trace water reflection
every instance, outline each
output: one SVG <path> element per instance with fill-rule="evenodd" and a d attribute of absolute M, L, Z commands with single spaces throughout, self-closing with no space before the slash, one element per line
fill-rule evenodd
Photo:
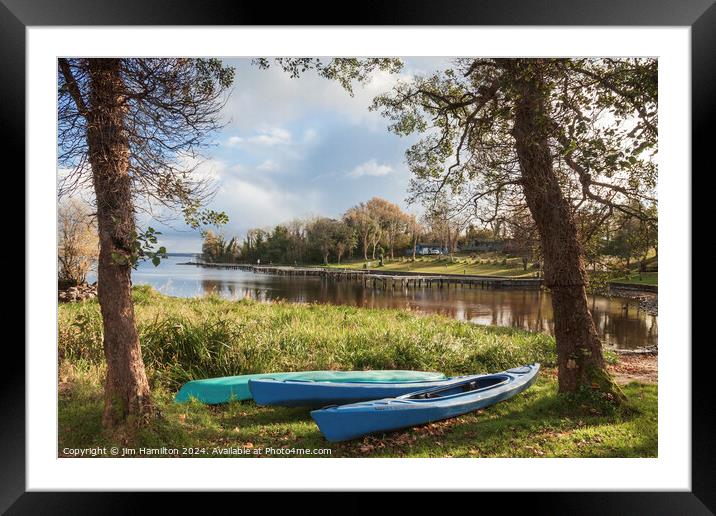
<path fill-rule="evenodd" d="M 229 299 L 248 298 L 263 301 L 283 299 L 292 302 L 317 302 L 375 308 L 399 308 L 425 314 L 435 313 L 476 323 L 515 327 L 537 332 L 553 333 L 552 311 L 549 293 L 541 291 L 468 288 L 400 288 L 383 290 L 366 287 L 357 282 L 329 282 L 316 277 L 287 277 L 255 274 L 236 270 L 219 270 L 177 265 L 189 259 L 185 257 L 170 257 L 155 268 L 150 264 L 143 263 L 133 274 L 134 283 L 150 284 L 167 295 L 189 297 L 213 293 Z M 598 331 L 606 346 L 628 348 L 656 345 L 658 337 L 657 318 L 640 310 L 637 302 L 620 298 L 591 296 L 590 306 Z"/>

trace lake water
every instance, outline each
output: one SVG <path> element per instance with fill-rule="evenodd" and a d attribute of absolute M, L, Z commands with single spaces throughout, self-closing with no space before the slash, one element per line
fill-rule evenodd
<path fill-rule="evenodd" d="M 194 257 L 171 255 L 156 268 L 149 262 L 142 262 L 132 276 L 133 284 L 147 284 L 167 295 L 181 297 L 201 296 L 213 292 L 229 299 L 249 298 L 264 301 L 283 299 L 292 302 L 316 302 L 374 308 L 401 308 L 424 314 L 438 314 L 475 323 L 508 326 L 549 333 L 553 332 L 552 311 L 549 293 L 539 290 L 460 288 L 441 289 L 435 288 L 417 288 L 388 290 L 374 289 L 357 282 L 334 282 L 315 277 L 279 276 L 224 269 L 212 269 L 178 264 L 182 262 L 194 261 Z M 656 345 L 658 336 L 657 316 L 646 314 L 634 300 L 590 295 L 590 306 L 599 334 L 606 347 L 633 348 Z"/>

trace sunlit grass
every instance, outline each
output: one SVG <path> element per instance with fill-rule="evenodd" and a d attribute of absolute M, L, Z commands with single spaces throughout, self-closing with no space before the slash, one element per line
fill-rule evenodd
<path fill-rule="evenodd" d="M 614 281 L 624 283 L 642 284 L 649 285 L 658 285 L 658 272 L 642 272 L 641 274 L 638 272 L 633 272 L 628 276 L 615 278 Z"/>
<path fill-rule="evenodd" d="M 529 267 L 525 272 L 520 258 L 508 258 L 494 253 L 480 258 L 471 258 L 467 256 L 456 256 L 452 258 L 447 256 L 435 257 L 425 256 L 419 257 L 414 261 L 410 258 L 405 258 L 385 261 L 383 267 L 378 267 L 378 260 L 369 260 L 371 269 L 379 270 L 383 272 L 411 272 L 429 274 L 458 274 L 488 276 L 527 277 L 536 277 L 536 270 Z M 363 269 L 368 262 L 361 260 L 347 262 L 340 264 L 331 264 L 328 266 L 338 268 Z"/>
<path fill-rule="evenodd" d="M 216 456 L 214 449 L 236 447 L 258 451 L 267 448 L 331 449 L 330 457 L 656 457 L 658 448 L 657 427 L 657 386 L 633 383 L 623 387 L 632 409 L 603 412 L 588 410 L 557 395 L 555 377 L 546 370 L 530 389 L 510 400 L 476 412 L 445 421 L 386 434 L 370 436 L 344 443 L 329 443 L 323 437 L 305 408 L 260 407 L 249 401 L 210 406 L 195 402 L 180 404 L 172 403 L 172 392 L 162 387 L 155 387 L 154 396 L 162 416 L 149 427 L 129 435 L 125 431 L 109 432 L 102 430 L 100 423 L 102 404 L 101 386 L 102 368 L 85 366 L 65 374 L 66 386 L 59 400 L 59 449 L 72 448 L 126 446 L 136 449 L 143 447 L 193 448 L 191 456 Z"/>
<path fill-rule="evenodd" d="M 397 258 L 393 260 L 386 259 L 382 267 L 378 267 L 378 260 L 366 260 L 349 261 L 338 264 L 329 264 L 328 267 L 354 269 L 363 269 L 370 263 L 369 269 L 385 272 L 411 272 L 425 274 L 459 274 L 483 276 L 499 276 L 519 278 L 535 278 L 538 271 L 529 266 L 525 272 L 520 258 L 509 258 L 497 253 L 489 253 L 476 258 L 460 255 L 451 258 L 447 256 L 434 257 L 430 256 L 419 257 L 414 261 L 409 257 Z M 613 281 L 638 284 L 658 285 L 658 272 L 633 272 L 629 276 L 613 277 Z M 618 268 L 620 263 L 615 262 L 613 267 Z"/>
<path fill-rule="evenodd" d="M 212 297 L 187 299 L 163 296 L 147 287 L 136 287 L 134 291 L 136 315 L 144 360 L 151 374 L 151 381 L 173 389 L 192 379 L 264 372 L 335 369 L 352 370 L 379 369 L 408 369 L 441 371 L 447 374 L 462 374 L 495 371 L 537 361 L 547 364 L 555 361 L 555 345 L 552 336 L 505 327 L 481 326 L 437 315 L 425 316 L 395 309 L 371 309 L 320 304 L 264 303 L 249 300 L 233 301 Z M 60 305 L 59 316 L 59 355 L 70 362 L 84 361 L 97 364 L 103 361 L 101 316 L 96 301 Z"/>

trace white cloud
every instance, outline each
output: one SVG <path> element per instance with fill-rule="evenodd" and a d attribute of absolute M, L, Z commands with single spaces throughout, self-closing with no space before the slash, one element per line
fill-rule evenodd
<path fill-rule="evenodd" d="M 375 177 L 387 175 L 393 171 L 392 167 L 384 164 L 378 164 L 375 159 L 372 159 L 360 165 L 359 165 L 352 170 L 347 175 L 355 178 L 365 176 L 371 176 Z"/>
<path fill-rule="evenodd" d="M 270 146 L 291 143 L 292 139 L 291 133 L 288 131 L 279 127 L 272 127 L 259 131 L 258 135 L 249 138 L 246 140 L 250 143 L 265 145 Z"/>
<path fill-rule="evenodd" d="M 301 217 L 313 211 L 319 211 L 321 204 L 319 194 L 310 190 L 298 193 L 271 183 L 267 181 L 258 181 L 256 177 L 250 180 L 234 179 L 224 182 L 213 204 L 217 208 L 226 212 L 230 219 L 229 225 L 226 229 L 227 234 L 242 235 L 248 228 L 257 227 L 270 227 L 280 223 L 284 223 L 296 217 Z"/>
<path fill-rule="evenodd" d="M 267 159 L 257 166 L 257 170 L 268 171 L 275 171 L 279 169 L 280 165 L 276 162 L 270 159 Z"/>
<path fill-rule="evenodd" d="M 198 180 L 206 180 L 214 182 L 220 180 L 224 171 L 227 169 L 227 164 L 221 160 L 212 158 L 207 159 L 197 156 L 184 155 L 179 156 L 178 163 L 179 168 L 183 170 L 190 171 L 190 178 Z"/>
<path fill-rule="evenodd" d="M 249 59 L 228 59 L 227 63 L 237 67 L 237 80 L 225 111 L 232 127 L 242 131 L 249 131 L 262 125 L 275 126 L 285 125 L 309 115 L 314 115 L 325 112 L 342 117 L 355 125 L 362 125 L 376 131 L 386 131 L 387 122 L 379 113 L 367 111 L 369 106 L 376 95 L 389 91 L 399 80 L 412 81 L 416 65 L 422 61 L 413 59 L 400 74 L 393 74 L 376 69 L 365 84 L 354 84 L 354 96 L 350 96 L 337 82 L 320 77 L 313 71 L 308 71 L 299 78 L 292 78 L 278 66 L 273 65 L 266 71 L 251 65 Z M 434 59 L 427 68 L 445 66 L 447 59 Z"/>
<path fill-rule="evenodd" d="M 233 136 L 227 139 L 226 145 L 230 147 L 234 147 L 243 141 L 243 138 L 242 138 L 238 136 Z"/>

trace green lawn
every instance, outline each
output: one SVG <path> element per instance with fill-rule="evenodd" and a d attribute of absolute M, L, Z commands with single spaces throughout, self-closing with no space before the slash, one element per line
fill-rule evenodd
<path fill-rule="evenodd" d="M 637 272 L 633 272 L 628 276 L 624 277 L 616 278 L 612 281 L 626 283 L 638 284 L 651 285 L 658 285 L 658 272 L 642 272 L 641 275 Z"/>
<path fill-rule="evenodd" d="M 386 260 L 383 267 L 378 267 L 378 260 L 369 260 L 371 264 L 371 269 L 383 271 L 410 272 L 429 274 L 460 274 L 490 276 L 529 277 L 535 277 L 536 270 L 529 268 L 525 272 L 520 258 L 508 258 L 495 255 L 493 256 L 474 259 L 464 256 L 457 256 L 453 259 L 446 257 L 418 257 L 415 262 L 408 258 L 402 260 L 398 259 L 392 261 Z M 362 260 L 330 265 L 328 267 L 356 269 L 362 269 L 366 261 Z"/>
<path fill-rule="evenodd" d="M 164 297 L 144 286 L 134 290 L 137 317 L 143 353 L 160 418 L 139 433 L 126 428 L 110 433 L 101 429 L 103 363 L 99 307 L 95 301 L 59 305 L 59 450 L 95 446 L 197 448 L 196 455 L 212 456 L 213 448 L 240 448 L 259 452 L 266 448 L 330 448 L 332 457 L 396 456 L 417 457 L 511 457 L 576 456 L 625 457 L 657 456 L 657 388 L 653 385 L 630 384 L 625 387 L 631 409 L 595 408 L 556 394 L 554 341 L 550 336 L 505 328 L 474 325 L 437 316 L 420 316 L 397 310 L 374 310 L 324 305 L 268 304 L 226 301 L 216 298 L 184 299 Z M 305 409 L 261 408 L 250 402 L 235 402 L 221 406 L 173 403 L 174 393 L 185 380 L 223 375 L 284 370 L 335 369 L 415 369 L 444 371 L 448 375 L 497 371 L 538 360 L 546 366 L 537 383 L 523 394 L 482 411 L 446 421 L 391 434 L 331 445 L 325 441 Z"/>
<path fill-rule="evenodd" d="M 139 452 L 139 448 L 178 448 L 181 456 L 218 456 L 228 448 L 242 449 L 246 455 L 279 456 L 263 450 L 267 448 L 300 449 L 330 449 L 330 457 L 657 457 L 657 386 L 632 383 L 623 388 L 634 408 L 629 411 L 590 412 L 577 404 L 566 401 L 556 394 L 556 381 L 548 369 L 531 388 L 514 398 L 480 411 L 449 420 L 378 436 L 370 436 L 344 443 L 327 443 L 304 408 L 257 407 L 253 402 L 234 402 L 221 406 L 209 406 L 198 403 L 176 404 L 171 400 L 173 393 L 161 388 L 154 391 L 162 416 L 150 427 L 130 436 L 125 432 L 109 433 L 101 430 L 102 393 L 98 374 L 76 371 L 66 378 L 68 384 L 59 399 L 59 452 L 66 448 L 126 446 Z"/>
<path fill-rule="evenodd" d="M 537 271 L 529 266 L 527 272 L 523 269 L 521 259 L 517 258 L 506 258 L 502 255 L 492 253 L 479 258 L 473 259 L 468 256 L 457 256 L 453 259 L 446 257 L 425 257 L 417 258 L 414 262 L 408 258 L 402 260 L 386 261 L 383 267 L 378 267 L 378 260 L 371 260 L 371 269 L 387 272 L 393 271 L 400 272 L 412 272 L 426 274 L 461 274 L 485 276 L 496 276 L 532 278 L 536 276 Z M 658 272 L 645 272 L 641 274 L 641 279 L 638 272 L 633 272 L 629 276 L 615 277 L 611 281 L 637 284 L 658 285 Z M 362 260 L 327 265 L 333 268 L 362 269 L 367 262 Z"/>

